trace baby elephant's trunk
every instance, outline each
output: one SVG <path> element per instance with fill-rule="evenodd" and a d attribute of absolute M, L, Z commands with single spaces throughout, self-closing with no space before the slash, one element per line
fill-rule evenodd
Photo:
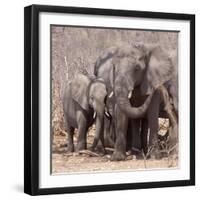
<path fill-rule="evenodd" d="M 99 141 L 101 141 L 103 147 L 104 149 L 103 139 L 103 135 L 104 119 L 104 113 L 97 113 L 96 120 L 96 125 L 95 123 L 96 127 L 94 139 L 92 146 L 93 151 L 96 147 Z"/>

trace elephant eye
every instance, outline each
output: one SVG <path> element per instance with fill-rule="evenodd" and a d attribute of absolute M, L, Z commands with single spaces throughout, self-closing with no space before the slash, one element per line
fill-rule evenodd
<path fill-rule="evenodd" d="M 92 101 L 94 98 L 94 96 L 92 95 L 90 97 Z"/>

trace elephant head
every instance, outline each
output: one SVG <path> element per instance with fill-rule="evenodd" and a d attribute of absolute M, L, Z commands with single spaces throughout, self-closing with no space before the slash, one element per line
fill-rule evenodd
<path fill-rule="evenodd" d="M 93 117 L 96 121 L 96 126 L 95 139 L 96 137 L 94 144 L 96 147 L 96 144 L 103 130 L 104 117 L 105 111 L 105 101 L 107 96 L 107 92 L 105 83 L 104 83 L 103 79 L 94 77 L 95 76 L 87 76 L 82 74 L 78 74 L 71 84 L 71 90 L 72 98 L 89 114 L 91 114 L 90 110 L 92 109 L 93 111 Z"/>
<path fill-rule="evenodd" d="M 111 87 L 116 95 L 116 100 L 121 110 L 125 112 L 128 117 L 134 118 L 138 118 L 144 115 L 150 103 L 153 92 L 159 85 L 161 85 L 167 81 L 172 77 L 173 65 L 169 57 L 161 47 L 153 45 L 149 46 L 141 45 L 133 45 L 129 46 L 124 46 L 117 49 L 111 48 L 111 54 L 109 48 L 107 57 L 105 52 L 102 57 L 102 63 L 101 61 L 101 56 L 95 66 L 95 71 L 97 76 L 109 79 Z M 144 103 L 144 104 L 139 107 L 131 107 L 129 98 L 130 99 L 134 90 L 134 88 L 140 86 L 140 90 L 143 95 L 149 96 Z M 100 62 L 102 66 L 97 66 Z M 109 63 L 111 65 L 108 67 Z"/>

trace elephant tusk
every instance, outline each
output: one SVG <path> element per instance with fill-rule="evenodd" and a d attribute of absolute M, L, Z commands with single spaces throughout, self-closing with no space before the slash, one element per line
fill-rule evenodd
<path fill-rule="evenodd" d="M 129 100 L 132 96 L 132 90 L 130 90 L 128 94 L 128 98 Z"/>
<path fill-rule="evenodd" d="M 93 117 L 94 120 L 96 117 L 96 112 L 94 112 Z"/>
<path fill-rule="evenodd" d="M 150 128 L 148 128 L 147 137 L 147 143 L 149 146 L 150 133 Z"/>
<path fill-rule="evenodd" d="M 113 95 L 114 94 L 113 91 L 109 94 L 108 98 L 109 97 L 110 99 Z"/>
<path fill-rule="evenodd" d="M 109 113 L 106 111 L 105 110 L 105 115 L 108 117 L 110 117 Z"/>
<path fill-rule="evenodd" d="M 108 112 L 108 110 L 106 106 L 105 109 L 105 114 L 109 119 L 110 116 Z"/>

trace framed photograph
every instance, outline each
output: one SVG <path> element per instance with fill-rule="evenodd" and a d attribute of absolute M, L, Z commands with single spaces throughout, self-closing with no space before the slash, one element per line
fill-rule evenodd
<path fill-rule="evenodd" d="M 24 68 L 25 72 L 24 87 L 25 94 L 24 117 L 24 192 L 33 195 L 118 190 L 195 185 L 195 16 L 191 14 L 183 14 L 104 9 L 37 5 L 32 5 L 24 8 Z"/>

